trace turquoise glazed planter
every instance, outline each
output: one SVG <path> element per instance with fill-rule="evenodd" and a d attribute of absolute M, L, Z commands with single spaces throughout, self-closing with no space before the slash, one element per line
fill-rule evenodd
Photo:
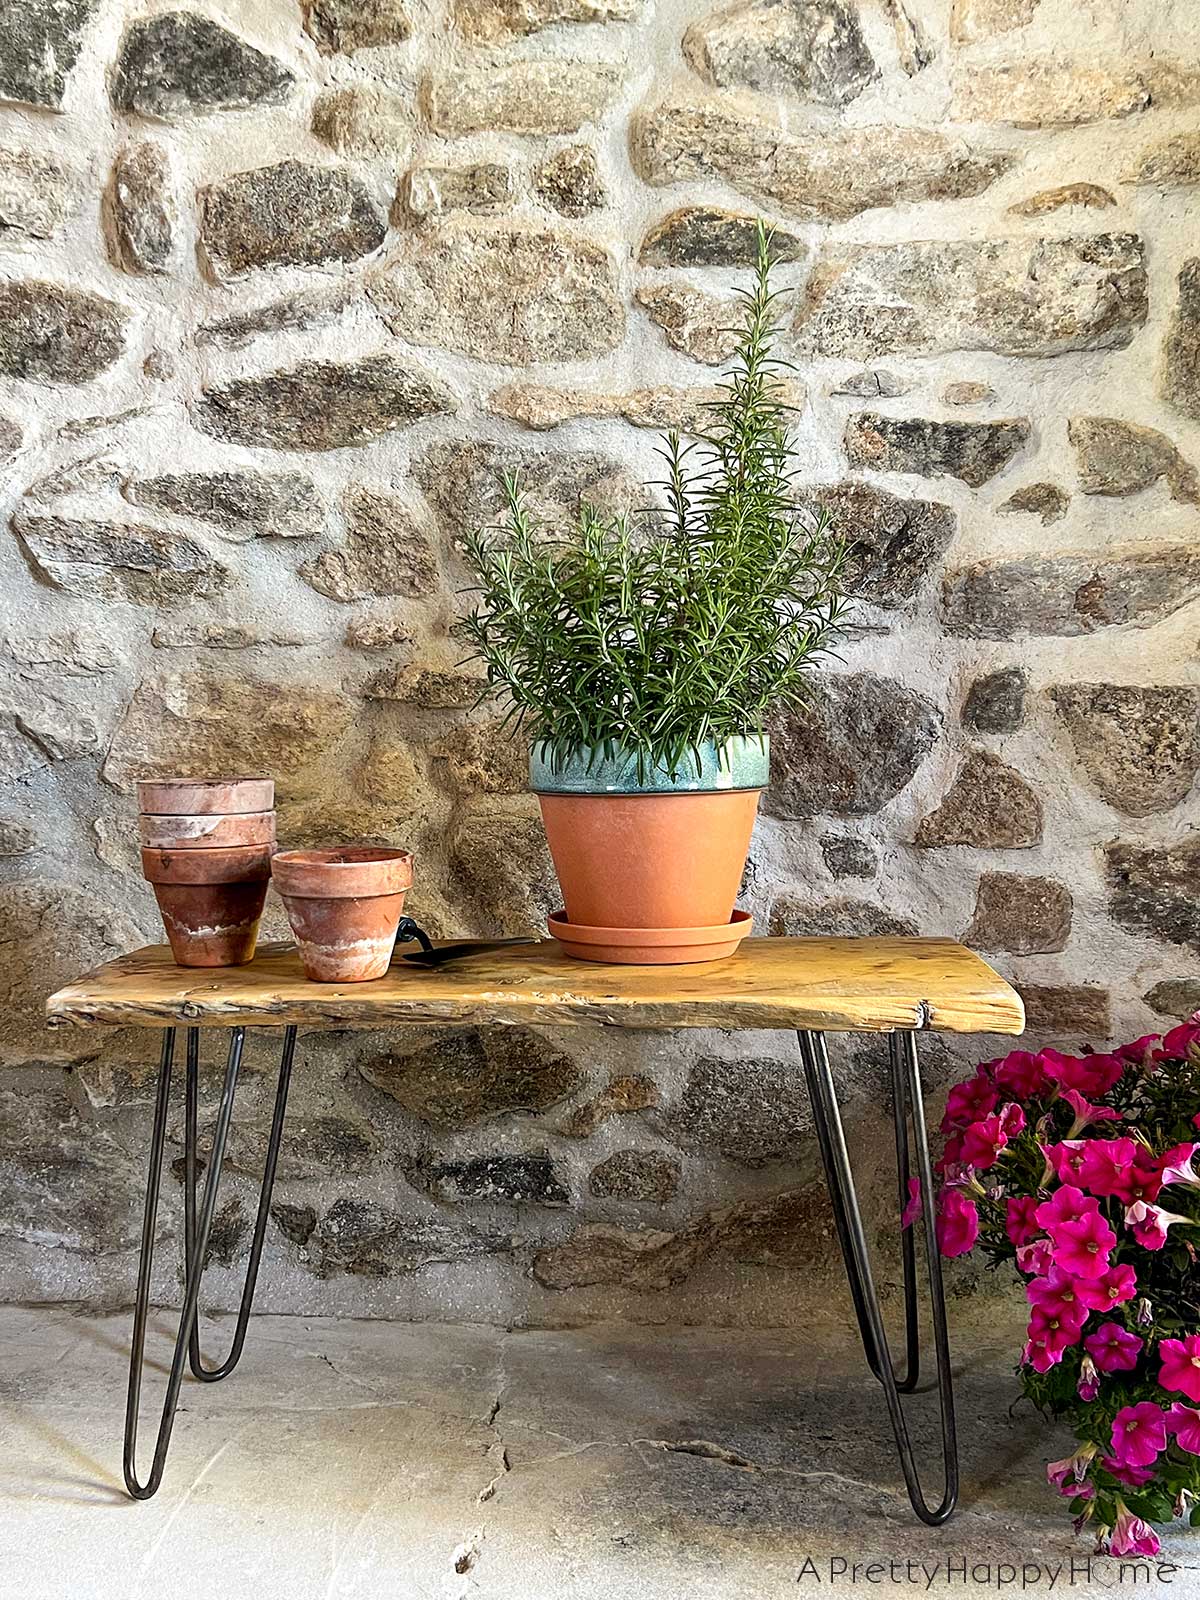
<path fill-rule="evenodd" d="M 770 736 L 732 738 L 720 746 L 709 740 L 699 747 L 699 764 L 694 753 L 689 753 L 679 772 L 673 775 L 661 766 L 651 769 L 639 782 L 637 756 L 623 753 L 610 758 L 596 751 L 580 752 L 560 768 L 554 768 L 543 745 L 535 744 L 530 752 L 530 785 L 537 794 L 654 795 L 764 789 L 769 779 Z"/>

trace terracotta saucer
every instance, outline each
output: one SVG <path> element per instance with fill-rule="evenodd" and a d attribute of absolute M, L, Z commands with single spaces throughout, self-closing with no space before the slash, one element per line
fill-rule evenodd
<path fill-rule="evenodd" d="M 729 923 L 706 927 L 657 929 L 645 928 L 604 928 L 569 924 L 562 909 L 548 918 L 549 932 L 562 946 L 565 953 L 578 959 L 602 963 L 643 965 L 682 964 L 710 961 L 732 955 L 752 927 L 752 915 L 736 908 Z"/>

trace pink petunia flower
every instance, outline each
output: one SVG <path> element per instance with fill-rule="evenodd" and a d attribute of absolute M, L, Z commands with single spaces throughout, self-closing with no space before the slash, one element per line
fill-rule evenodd
<path fill-rule="evenodd" d="M 1161 1035 L 1147 1035 L 1125 1045 L 1119 1047 L 1116 1053 L 1121 1058 L 1138 1066 L 1145 1065 L 1161 1043 Z"/>
<path fill-rule="evenodd" d="M 943 1191 L 937 1225 L 937 1235 L 940 1252 L 947 1258 L 957 1257 L 967 1253 L 972 1249 L 978 1237 L 979 1229 L 978 1211 L 975 1203 L 959 1190 L 952 1189 Z"/>
<path fill-rule="evenodd" d="M 1126 1136 L 1109 1139 L 1093 1139 L 1081 1141 L 1083 1152 L 1079 1167 L 1079 1181 L 1081 1186 L 1093 1195 L 1103 1197 L 1115 1194 L 1123 1183 L 1125 1172 L 1135 1158 L 1138 1144 L 1131 1138 Z"/>
<path fill-rule="evenodd" d="M 920 1178 L 910 1176 L 907 1183 L 908 1199 L 902 1214 L 902 1229 L 909 1229 L 920 1216 L 922 1210 L 921 1187 Z"/>
<path fill-rule="evenodd" d="M 1065 1321 L 1045 1311 L 1041 1307 L 1033 1306 L 1031 1313 L 1022 1359 L 1041 1374 L 1060 1362 L 1065 1351 L 1078 1343 L 1081 1327 L 1077 1322 Z"/>
<path fill-rule="evenodd" d="M 1121 1408 L 1116 1414 L 1112 1428 L 1112 1455 L 1119 1463 L 1126 1466 L 1151 1467 L 1166 1446 L 1166 1414 L 1159 1405 L 1149 1400 Z"/>
<path fill-rule="evenodd" d="M 1054 1175 L 1060 1184 L 1077 1185 L 1081 1183 L 1081 1169 L 1090 1141 L 1081 1139 L 1072 1139 L 1041 1147 Z"/>
<path fill-rule="evenodd" d="M 1108 1374 L 1135 1370 L 1145 1343 L 1139 1336 L 1128 1331 L 1115 1322 L 1109 1321 L 1103 1323 L 1084 1339 L 1084 1347 L 1100 1372 Z"/>
<path fill-rule="evenodd" d="M 999 1090 L 1019 1100 L 1027 1100 L 1043 1093 L 1047 1087 L 1047 1078 L 1043 1064 L 1037 1055 L 1026 1051 L 1013 1051 L 1002 1060 L 994 1064 L 993 1078 Z"/>
<path fill-rule="evenodd" d="M 1200 1411 L 1176 1402 L 1171 1407 L 1168 1413 L 1168 1429 L 1174 1435 L 1179 1448 L 1191 1454 L 1200 1455 Z"/>
<path fill-rule="evenodd" d="M 1157 1199 L 1162 1186 L 1160 1162 L 1145 1146 L 1139 1144 L 1133 1160 L 1115 1194 L 1126 1206 L 1142 1201 L 1150 1203 Z"/>
<path fill-rule="evenodd" d="M 964 1163 L 978 1170 L 986 1170 L 992 1166 L 1008 1143 L 1009 1135 L 999 1114 L 993 1114 L 968 1126 L 961 1135 L 961 1158 Z"/>
<path fill-rule="evenodd" d="M 1117 1499 L 1118 1512 L 1109 1543 L 1109 1553 L 1114 1556 L 1157 1555 L 1160 1549 L 1160 1542 L 1157 1536 L 1145 1521 L 1128 1510 L 1123 1501 Z"/>
<path fill-rule="evenodd" d="M 1063 1185 L 1051 1196 L 1050 1200 L 1042 1202 L 1036 1208 L 1035 1217 L 1039 1225 L 1050 1233 L 1052 1238 L 1061 1226 L 1074 1222 L 1087 1215 L 1099 1215 L 1098 1203 L 1074 1185 Z"/>
<path fill-rule="evenodd" d="M 1015 1248 L 1024 1245 L 1035 1239 L 1039 1231 L 1035 1216 L 1038 1203 L 1036 1197 L 1017 1196 L 1008 1199 L 1006 1205 L 1006 1235 Z"/>
<path fill-rule="evenodd" d="M 1097 1279 L 1078 1279 L 1077 1292 L 1081 1303 L 1091 1310 L 1108 1311 L 1131 1300 L 1136 1293 L 1137 1283 L 1135 1269 L 1127 1263 L 1111 1264 L 1108 1271 Z"/>
<path fill-rule="evenodd" d="M 1170 1212 L 1161 1207 L 1138 1200 L 1125 1210 L 1125 1222 L 1139 1245 L 1149 1250 L 1161 1250 L 1167 1241 L 1169 1227 L 1178 1224 L 1191 1224 L 1192 1218 Z"/>
<path fill-rule="evenodd" d="M 1096 1123 L 1120 1120 L 1120 1114 L 1114 1109 L 1097 1105 L 1090 1102 L 1079 1091 L 1072 1089 L 1063 1090 L 1062 1098 L 1070 1107 L 1074 1113 L 1074 1119 L 1067 1133 L 1068 1139 L 1074 1138 L 1086 1128 Z"/>
<path fill-rule="evenodd" d="M 1079 1398 L 1089 1405 L 1098 1397 L 1100 1386 L 1099 1373 L 1095 1363 L 1090 1356 L 1086 1355 L 1081 1359 L 1080 1374 L 1077 1384 L 1077 1391 Z"/>
<path fill-rule="evenodd" d="M 935 1163 L 935 1171 L 940 1175 L 947 1175 L 958 1166 L 961 1160 L 961 1134 L 955 1134 L 947 1138 L 941 1155 Z"/>
<path fill-rule="evenodd" d="M 1160 1055 L 1167 1059 L 1186 1058 L 1192 1053 L 1200 1053 L 1200 1023 L 1190 1020 L 1171 1030 L 1162 1038 Z"/>
<path fill-rule="evenodd" d="M 1069 1478 L 1079 1483 L 1083 1480 L 1092 1461 L 1097 1454 L 1098 1448 L 1093 1442 L 1082 1445 L 1073 1455 L 1058 1461 L 1049 1463 L 1046 1470 L 1048 1484 L 1059 1489 Z"/>
<path fill-rule="evenodd" d="M 1160 1386 L 1165 1390 L 1182 1393 L 1195 1402 L 1200 1403 L 1200 1334 L 1191 1334 L 1182 1339 L 1162 1339 L 1158 1347 L 1161 1363 L 1159 1379 Z"/>
<path fill-rule="evenodd" d="M 1065 1325 L 1073 1323 L 1081 1329 L 1089 1314 L 1088 1308 L 1081 1304 L 1076 1287 L 1076 1280 L 1064 1272 L 1057 1265 L 1052 1265 L 1047 1275 L 1033 1279 L 1026 1287 L 1026 1297 L 1030 1304 L 1041 1309 L 1045 1314 L 1056 1319 Z"/>
<path fill-rule="evenodd" d="M 959 1130 L 989 1115 L 996 1107 L 999 1097 L 996 1088 L 982 1074 L 956 1085 L 950 1090 L 941 1126 L 943 1133 Z"/>
<path fill-rule="evenodd" d="M 1048 1273 L 1053 1264 L 1052 1245 L 1048 1239 L 1039 1238 L 1026 1245 L 1018 1247 L 1016 1251 L 1016 1263 L 1019 1271 L 1026 1275 L 1042 1276 Z"/>
<path fill-rule="evenodd" d="M 1057 1084 L 1064 1096 L 1071 1091 L 1090 1098 L 1100 1098 L 1114 1086 L 1125 1070 L 1125 1062 L 1117 1055 L 1094 1054 L 1077 1057 L 1069 1057 L 1053 1049 L 1040 1051 L 1040 1058 L 1048 1077 Z"/>
<path fill-rule="evenodd" d="M 1141 1487 L 1155 1476 L 1153 1468 L 1142 1467 L 1120 1462 L 1111 1457 L 1103 1457 L 1100 1463 L 1101 1468 L 1120 1481 L 1131 1487 Z"/>
<path fill-rule="evenodd" d="M 1056 1264 L 1072 1276 L 1080 1278 L 1097 1278 L 1103 1276 L 1109 1269 L 1109 1255 L 1116 1242 L 1116 1236 L 1105 1220 L 1097 1212 L 1082 1217 L 1077 1221 L 1060 1224 L 1052 1233 L 1054 1247 L 1053 1256 Z"/>
<path fill-rule="evenodd" d="M 1195 1143 L 1182 1143 L 1169 1148 L 1160 1159 L 1160 1175 L 1162 1185 L 1180 1184 L 1200 1188 L 1200 1176 L 1195 1171 L 1192 1163 L 1199 1146 Z"/>

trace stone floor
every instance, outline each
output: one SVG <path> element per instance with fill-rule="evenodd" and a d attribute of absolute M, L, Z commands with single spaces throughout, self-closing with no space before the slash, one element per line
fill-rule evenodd
<path fill-rule="evenodd" d="M 491 1327 L 256 1317 L 239 1372 L 217 1387 L 186 1383 L 163 1487 L 153 1502 L 133 1504 L 121 1490 L 120 1457 L 128 1317 L 0 1307 L 0 1593 L 23 1600 L 130 1600 L 211 1592 L 218 1600 L 329 1600 L 352 1596 L 397 1600 L 570 1600 L 591 1595 L 633 1600 L 753 1600 L 838 1593 L 991 1594 L 1024 1591 L 1102 1593 L 1116 1585 L 1116 1564 L 1101 1560 L 1068 1584 L 1067 1564 L 1090 1554 L 1043 1485 L 1043 1463 L 1066 1443 L 1023 1406 L 1011 1415 L 1013 1329 L 966 1329 L 974 1355 L 958 1364 L 965 1507 L 947 1528 L 932 1533 L 910 1517 L 877 1391 L 841 1321 L 799 1336 L 601 1326 L 581 1330 L 508 1332 Z M 1181 1533 L 1167 1547 L 1181 1566 L 1169 1593 L 1200 1594 L 1200 1541 Z M 172 1324 L 167 1312 L 151 1320 L 151 1399 L 161 1393 Z M 937 1436 L 936 1405 L 928 1392 L 915 1400 L 916 1435 L 928 1461 Z M 229 1319 L 205 1321 L 209 1357 L 227 1346 Z M 153 1415 L 147 1407 L 141 1461 L 150 1459 Z"/>

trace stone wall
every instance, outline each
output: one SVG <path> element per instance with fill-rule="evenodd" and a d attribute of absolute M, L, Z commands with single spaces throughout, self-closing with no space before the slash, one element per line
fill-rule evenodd
<path fill-rule="evenodd" d="M 588 496 L 627 505 L 655 466 L 655 428 L 694 422 L 715 382 L 757 211 L 779 223 L 804 496 L 831 505 L 860 548 L 861 628 L 803 716 L 783 721 L 743 900 L 774 933 L 901 931 L 962 935 L 1022 987 L 1034 1037 L 1067 1042 L 1141 1033 L 1197 1005 L 1200 513 L 1200 18 L 1191 0 L 744 0 L 708 14 L 696 0 L 252 0 L 201 12 L 96 0 L 0 0 L 0 446 L 7 461 L 2 594 L 0 1292 L 9 1297 L 129 1299 L 152 1083 L 151 1037 L 46 1032 L 38 1019 L 45 991 L 101 958 L 159 935 L 134 848 L 134 777 L 158 770 L 267 770 L 278 778 L 281 837 L 295 844 L 370 836 L 414 846 L 420 863 L 412 910 L 441 933 L 537 931 L 555 893 L 518 746 L 480 712 L 451 638 L 462 528 L 496 505 L 498 470 L 518 466 L 551 518 Z M 263 1278 L 265 1307 L 551 1321 L 616 1312 L 644 1319 L 789 1320 L 795 1287 L 830 1270 L 830 1241 L 793 1040 L 771 1037 L 462 1031 L 446 1035 L 306 1036 Z M 206 1300 L 235 1297 L 269 1111 L 267 1043 L 257 1042 L 241 1107 Z M 873 1046 L 839 1052 L 875 1215 L 891 1196 Z M 934 1084 L 997 1040 L 929 1044 Z M 178 1283 L 177 1248 L 162 1252 L 160 1289 Z"/>

